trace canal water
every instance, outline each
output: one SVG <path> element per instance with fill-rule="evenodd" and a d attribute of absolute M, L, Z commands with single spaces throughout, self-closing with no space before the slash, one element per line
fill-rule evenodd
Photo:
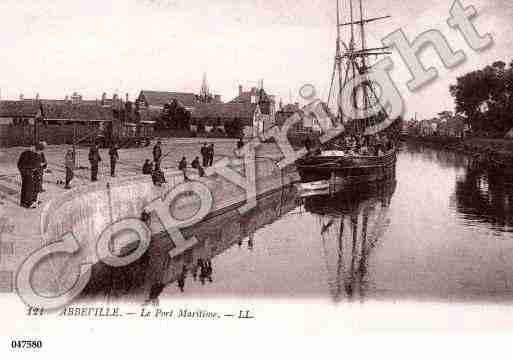
<path fill-rule="evenodd" d="M 161 295 L 162 299 L 178 296 L 193 297 L 224 297 L 329 298 L 334 301 L 397 300 L 476 302 L 507 302 L 513 300 L 513 186 L 496 174 L 491 174 L 473 164 L 472 159 L 463 155 L 405 143 L 398 156 L 395 180 L 355 191 L 329 195 L 301 198 L 293 187 L 275 192 L 259 200 L 257 209 L 243 216 L 234 210 L 192 230 L 203 245 L 188 256 L 186 263 L 188 270 L 183 293 L 179 289 L 176 281 L 170 280 Z M 213 273 L 201 275 L 201 269 L 193 276 L 198 258 L 210 259 Z"/>

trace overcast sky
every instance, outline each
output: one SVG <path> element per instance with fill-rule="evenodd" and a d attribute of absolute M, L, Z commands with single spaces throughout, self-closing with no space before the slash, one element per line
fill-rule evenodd
<path fill-rule="evenodd" d="M 258 79 L 263 78 L 265 88 L 286 102 L 298 100 L 298 88 L 307 83 L 315 85 L 321 98 L 326 98 L 332 69 L 335 39 L 335 0 L 20 0 L 2 0 L 0 4 L 0 37 L 3 53 L 0 58 L 2 98 L 17 98 L 21 92 L 29 99 L 39 93 L 42 98 L 61 98 L 75 91 L 90 99 L 100 98 L 103 92 L 124 94 L 128 92 L 132 99 L 143 89 L 198 92 L 205 71 L 211 90 L 229 100 L 235 96 L 240 83 L 246 87 L 256 86 Z M 410 75 L 398 55 L 391 55 L 395 65 L 392 75 L 407 102 L 407 117 L 418 111 L 420 119 L 454 106 L 447 88 L 458 75 L 501 59 L 509 63 L 513 58 L 513 4 L 511 0 L 461 0 L 464 5 L 475 5 L 479 14 L 474 23 L 480 33 L 491 33 L 496 43 L 484 53 L 475 53 L 468 47 L 459 33 L 449 28 L 446 23 L 452 0 L 363 0 L 367 16 L 393 15 L 391 19 L 369 27 L 370 45 L 378 45 L 381 38 L 401 27 L 411 39 L 429 29 L 437 29 L 446 35 L 454 49 L 463 49 L 467 56 L 466 63 L 450 71 L 445 69 L 432 50 L 426 50 L 422 57 L 427 65 L 438 66 L 440 78 L 413 95 L 404 86 Z"/>

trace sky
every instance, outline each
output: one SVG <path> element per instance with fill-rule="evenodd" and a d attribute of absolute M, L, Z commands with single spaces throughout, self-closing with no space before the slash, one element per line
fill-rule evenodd
<path fill-rule="evenodd" d="M 236 96 L 239 83 L 246 88 L 258 85 L 259 79 L 263 79 L 266 90 L 285 103 L 300 101 L 299 90 L 305 84 L 315 85 L 319 99 L 327 99 L 334 54 L 336 14 L 335 0 L 54 0 L 2 0 L 0 4 L 0 42 L 4 51 L 0 61 L 0 85 L 2 98 L 35 97 L 61 99 L 75 91 L 90 99 L 100 98 L 103 92 L 126 94 L 133 100 L 142 89 L 169 91 L 198 92 L 205 72 L 212 92 L 221 94 L 225 102 Z M 474 5 L 479 15 L 472 21 L 480 34 L 491 33 L 495 44 L 482 53 L 477 53 L 468 47 L 461 35 L 446 24 L 452 0 L 363 0 L 366 16 L 392 15 L 390 19 L 368 27 L 369 46 L 379 45 L 382 38 L 400 27 L 411 40 L 428 29 L 437 29 L 445 35 L 454 50 L 463 50 L 467 58 L 465 63 L 451 70 L 445 69 L 433 50 L 426 48 L 421 57 L 426 66 L 435 66 L 439 72 L 439 78 L 413 94 L 405 86 L 410 76 L 407 68 L 395 51 L 391 56 L 395 66 L 391 74 L 405 101 L 407 119 L 417 113 L 420 120 L 455 106 L 447 88 L 462 74 L 500 60 L 509 63 L 513 58 L 513 2 L 509 0 L 461 0 L 464 6 Z M 341 0 L 343 21 L 347 19 L 347 0 Z"/>

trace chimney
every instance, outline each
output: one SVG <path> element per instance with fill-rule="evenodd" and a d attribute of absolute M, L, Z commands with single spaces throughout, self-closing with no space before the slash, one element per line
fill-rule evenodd
<path fill-rule="evenodd" d="M 239 85 L 239 96 L 241 96 L 243 92 L 243 86 L 241 85 Z"/>
<path fill-rule="evenodd" d="M 107 94 L 105 92 L 102 94 L 102 98 L 101 101 L 102 105 L 106 105 L 105 104 L 107 98 Z"/>

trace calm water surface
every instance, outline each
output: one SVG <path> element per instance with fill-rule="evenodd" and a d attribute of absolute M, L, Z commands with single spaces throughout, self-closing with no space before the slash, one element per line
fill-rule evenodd
<path fill-rule="evenodd" d="M 396 181 L 350 193 L 341 193 L 335 197 L 325 196 L 302 199 L 290 188 L 275 193 L 260 201 L 258 209 L 242 217 L 235 211 L 199 229 L 197 235 L 204 243 L 200 257 L 211 258 L 213 270 L 212 282 L 187 275 L 184 292 L 180 293 L 175 281 L 166 287 L 162 296 L 209 296 L 262 297 L 276 296 L 285 298 L 328 297 L 336 301 L 374 299 L 393 300 L 487 301 L 500 302 L 513 300 L 513 186 L 504 182 L 501 177 L 473 167 L 469 157 L 412 145 L 404 145 L 398 157 L 396 172 Z M 196 262 L 196 257 L 191 257 L 189 267 Z"/>

